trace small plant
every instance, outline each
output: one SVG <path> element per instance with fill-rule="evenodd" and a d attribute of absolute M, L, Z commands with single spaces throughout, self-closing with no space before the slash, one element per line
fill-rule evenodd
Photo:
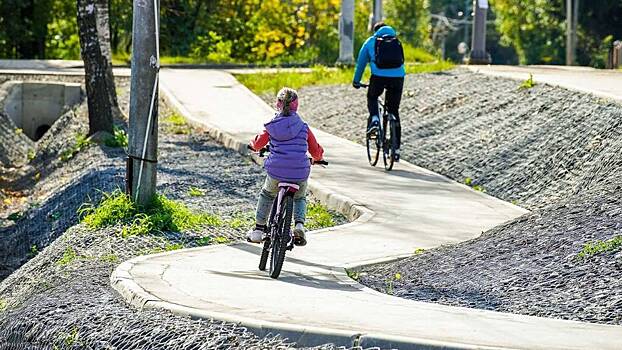
<path fill-rule="evenodd" d="M 425 251 L 425 249 L 421 248 L 417 248 L 416 250 L 415 248 L 414 254 L 417 255 L 423 254 Z"/>
<path fill-rule="evenodd" d="M 599 240 L 585 244 L 581 252 L 578 253 L 577 257 L 581 259 L 586 259 L 595 255 L 606 252 L 610 252 L 617 251 L 622 249 L 622 235 L 619 235 L 605 241 Z"/>
<path fill-rule="evenodd" d="M 533 88 L 536 84 L 533 79 L 533 76 L 530 72 L 529 77 L 529 78 L 522 82 L 520 86 L 518 87 L 521 89 L 529 89 Z"/>
<path fill-rule="evenodd" d="M 119 261 L 119 257 L 117 255 L 113 254 L 105 254 L 107 255 L 100 256 L 99 259 L 100 261 L 110 263 L 116 263 Z"/>
<path fill-rule="evenodd" d="M 196 241 L 197 246 L 206 246 L 211 244 L 212 238 L 208 236 L 204 236 L 206 237 L 202 237 Z"/>
<path fill-rule="evenodd" d="M 5 310 L 6 310 L 8 304 L 6 300 L 0 298 L 0 312 L 1 312 Z"/>
<path fill-rule="evenodd" d="M 217 236 L 215 240 L 217 244 L 224 244 L 229 243 L 229 239 L 227 237 L 221 236 Z"/>
<path fill-rule="evenodd" d="M 359 281 L 360 275 L 361 274 L 357 271 L 351 270 L 346 269 L 346 273 L 348 276 L 350 278 L 356 281 Z"/>
<path fill-rule="evenodd" d="M 486 191 L 483 186 L 474 183 L 473 179 L 469 177 L 468 177 L 464 179 L 464 184 L 472 188 L 473 190 L 481 192 L 486 192 Z"/>
<path fill-rule="evenodd" d="M 76 342 L 78 339 L 78 331 L 77 327 L 74 327 L 71 333 L 66 336 L 64 341 L 66 346 L 73 346 Z"/>
<path fill-rule="evenodd" d="M 121 128 L 115 125 L 113 127 L 113 135 L 108 138 L 104 141 L 104 144 L 109 147 L 120 148 L 128 148 L 128 136 L 126 132 Z"/>
<path fill-rule="evenodd" d="M 36 244 L 33 244 L 30 248 L 28 255 L 29 258 L 32 258 L 36 256 L 39 252 L 38 248 Z"/>
<path fill-rule="evenodd" d="M 39 172 L 38 172 L 33 176 L 33 180 L 35 181 L 39 181 L 41 177 L 41 173 Z"/>
<path fill-rule="evenodd" d="M 394 291 L 394 282 L 397 281 L 401 280 L 402 277 L 400 273 L 396 273 L 395 275 L 385 281 L 386 289 L 386 293 L 392 295 L 393 295 Z"/>
<path fill-rule="evenodd" d="M 188 124 L 185 118 L 179 114 L 175 113 L 164 119 L 165 122 L 172 124 L 166 129 L 170 132 L 174 134 L 188 134 L 191 132 L 191 128 Z"/>
<path fill-rule="evenodd" d="M 28 161 L 31 161 L 35 159 L 36 155 L 36 154 L 35 150 L 32 150 L 32 149 L 28 151 L 27 157 Z"/>
<path fill-rule="evenodd" d="M 69 264 L 75 260 L 78 256 L 75 250 L 71 247 L 67 247 L 64 252 L 62 257 L 57 262 L 57 264 L 63 266 Z"/>
<path fill-rule="evenodd" d="M 15 130 L 15 134 L 19 135 L 23 134 L 23 129 L 19 128 L 18 128 L 16 129 Z"/>
<path fill-rule="evenodd" d="M 15 212 L 8 215 L 7 219 L 8 219 L 15 222 L 22 218 L 24 215 L 24 213 L 20 212 Z"/>
<path fill-rule="evenodd" d="M 198 197 L 203 196 L 205 195 L 205 191 L 197 187 L 191 186 L 190 187 L 188 191 L 188 195 L 194 197 Z"/>
<path fill-rule="evenodd" d="M 89 147 L 92 143 L 84 134 L 78 133 L 80 134 L 76 134 L 75 143 L 67 149 L 61 152 L 60 157 L 60 161 L 66 161 L 72 158 L 79 152 Z"/>
<path fill-rule="evenodd" d="M 175 243 L 173 244 L 166 244 L 165 248 L 165 251 L 172 251 L 182 249 L 184 248 L 183 244 L 179 243 Z"/>

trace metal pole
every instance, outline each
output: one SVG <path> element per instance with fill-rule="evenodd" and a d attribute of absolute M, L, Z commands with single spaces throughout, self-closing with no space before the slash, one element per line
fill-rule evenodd
<path fill-rule="evenodd" d="M 353 53 L 354 49 L 354 0 L 342 0 L 341 7 L 341 13 L 339 23 L 339 33 L 340 41 L 338 62 L 344 64 L 352 64 L 354 61 L 354 57 Z"/>
<path fill-rule="evenodd" d="M 488 6 L 488 0 L 474 0 L 473 3 L 474 14 L 471 51 L 468 64 L 491 64 L 490 55 L 486 52 L 486 21 Z"/>
<path fill-rule="evenodd" d="M 572 43 L 572 60 L 573 64 L 577 64 L 577 55 L 578 33 L 578 28 L 579 6 L 579 1 L 581 0 L 574 0 L 573 16 L 573 20 Z"/>
<path fill-rule="evenodd" d="M 129 143 L 128 154 L 133 160 L 131 169 L 132 175 L 131 193 L 134 201 L 141 206 L 145 206 L 149 204 L 155 193 L 158 132 L 157 126 L 158 104 L 159 42 L 158 38 L 159 22 L 159 0 L 133 0 L 133 24 L 132 47 L 131 80 L 129 130 Z"/>
<path fill-rule="evenodd" d="M 566 14 L 567 18 L 566 25 L 566 65 L 574 65 L 573 52 L 574 51 L 573 46 L 573 27 L 573 11 L 572 0 L 566 0 Z"/>

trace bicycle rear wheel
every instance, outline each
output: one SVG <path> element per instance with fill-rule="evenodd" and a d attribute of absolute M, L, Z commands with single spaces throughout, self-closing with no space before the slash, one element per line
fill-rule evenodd
<path fill-rule="evenodd" d="M 395 119 L 392 115 L 387 115 L 383 123 L 385 127 L 384 130 L 386 136 L 387 131 L 389 133 L 388 138 L 385 136 L 383 145 L 383 158 L 385 170 L 389 171 L 393 168 L 395 157 L 395 151 L 397 147 L 397 127 Z"/>
<path fill-rule="evenodd" d="M 285 195 L 282 200 L 281 212 L 279 213 L 277 225 L 273 226 L 274 230 L 272 232 L 272 244 L 270 264 L 270 276 L 275 279 L 279 277 L 282 267 L 290 238 L 290 234 L 293 206 L 293 196 L 289 195 Z"/>

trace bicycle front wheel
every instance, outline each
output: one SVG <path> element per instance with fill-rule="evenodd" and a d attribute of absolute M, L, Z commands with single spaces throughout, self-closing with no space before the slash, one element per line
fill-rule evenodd
<path fill-rule="evenodd" d="M 395 119 L 390 115 L 388 117 L 388 124 L 385 120 L 385 135 L 388 131 L 388 137 L 385 136 L 384 141 L 383 150 L 383 158 L 385 170 L 389 171 L 393 168 L 395 157 L 395 151 L 397 148 L 397 123 Z"/>
<path fill-rule="evenodd" d="M 380 148 L 381 143 L 379 139 L 380 135 L 379 129 L 375 132 L 371 133 L 368 132 L 366 136 L 366 140 L 367 154 L 368 160 L 371 166 L 375 166 L 379 160 L 379 156 L 381 147 Z"/>
<path fill-rule="evenodd" d="M 279 214 L 277 225 L 273 226 L 274 228 L 272 235 L 272 244 L 270 264 L 270 276 L 275 279 L 279 277 L 282 267 L 290 239 L 291 224 L 293 208 L 293 198 L 290 194 L 283 197 L 281 210 Z"/>

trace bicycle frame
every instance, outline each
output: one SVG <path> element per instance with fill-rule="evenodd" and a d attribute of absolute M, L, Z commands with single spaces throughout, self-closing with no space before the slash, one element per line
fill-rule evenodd
<path fill-rule="evenodd" d="M 281 207 L 283 198 L 287 195 L 293 195 L 299 190 L 299 186 L 295 184 L 281 182 L 283 183 L 278 183 L 279 191 L 275 199 L 275 203 L 276 207 L 274 211 L 274 217 L 268 226 L 269 229 L 267 233 L 267 237 L 271 239 L 274 223 L 279 221 L 280 217 L 279 216 L 281 212 Z M 292 247 L 294 238 L 292 230 L 289 230 L 290 239 L 288 243 L 288 246 Z"/>

